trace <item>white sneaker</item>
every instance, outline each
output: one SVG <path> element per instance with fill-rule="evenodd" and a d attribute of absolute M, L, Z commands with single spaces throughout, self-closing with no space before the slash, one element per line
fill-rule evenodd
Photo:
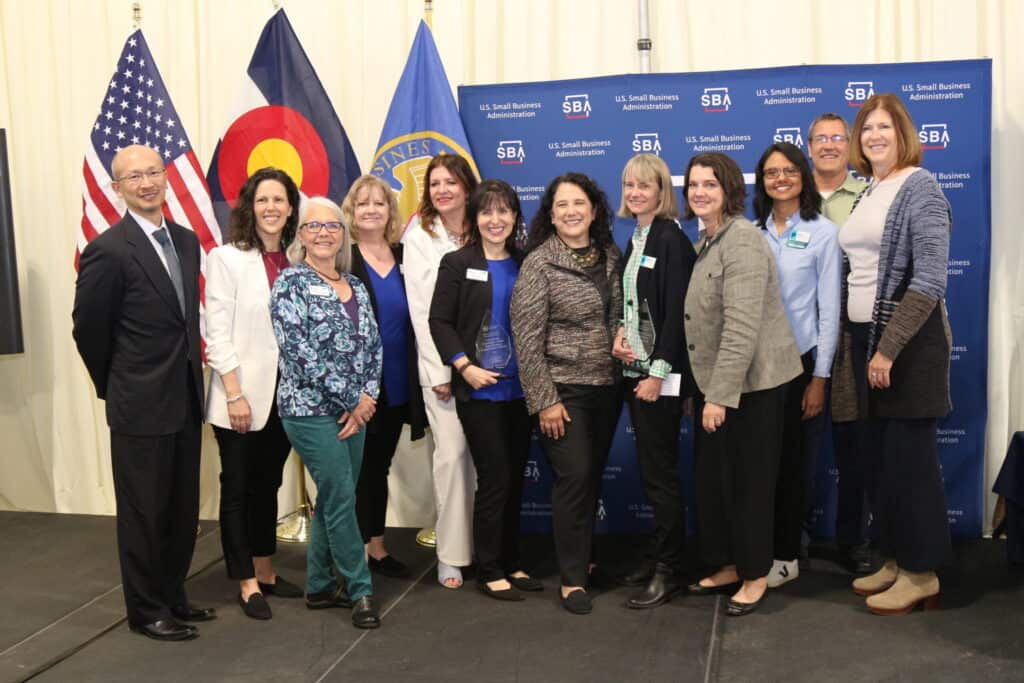
<path fill-rule="evenodd" d="M 790 561 L 774 560 L 772 567 L 767 576 L 767 584 L 769 588 L 776 588 L 799 577 L 799 561 L 796 559 Z"/>

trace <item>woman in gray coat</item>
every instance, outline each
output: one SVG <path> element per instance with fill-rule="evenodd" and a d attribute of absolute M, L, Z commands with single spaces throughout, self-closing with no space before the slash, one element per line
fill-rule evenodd
<path fill-rule="evenodd" d="M 696 594 L 730 592 L 728 615 L 738 617 L 756 610 L 763 598 L 773 558 L 773 519 L 775 485 L 780 453 L 786 384 L 802 371 L 801 359 L 782 304 L 774 258 L 757 228 L 742 216 L 745 194 L 743 175 L 735 162 L 722 153 L 706 153 L 691 158 L 686 173 L 686 218 L 700 217 L 704 227 L 696 246 L 698 254 L 686 296 L 684 321 L 689 357 L 699 392 L 694 414 L 704 428 L 696 430 L 695 457 L 701 559 L 718 570 L 689 587 Z"/>

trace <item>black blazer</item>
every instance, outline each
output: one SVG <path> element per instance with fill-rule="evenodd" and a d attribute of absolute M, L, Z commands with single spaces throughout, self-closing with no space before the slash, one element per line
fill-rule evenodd
<path fill-rule="evenodd" d="M 152 436 L 178 432 L 203 412 L 203 387 L 199 327 L 199 281 L 200 245 L 194 233 L 167 220 L 167 224 L 182 270 L 185 306 L 184 316 L 169 275 L 149 238 L 129 213 L 123 219 L 90 242 L 81 254 L 73 312 L 73 335 L 79 352 L 94 383 L 98 397 L 106 401 L 106 416 L 111 431 L 129 435 Z"/>
<path fill-rule="evenodd" d="M 644 255 L 655 258 L 654 268 L 639 268 L 637 279 L 637 305 L 646 300 L 651 313 L 656 335 L 655 347 L 650 360 L 665 359 L 672 367 L 672 371 L 681 374 L 680 396 L 684 397 L 693 395 L 697 389 L 689 363 L 684 326 L 684 305 L 688 286 L 696 258 L 695 250 L 677 223 L 671 219 L 657 218 L 651 225 L 645 245 Z M 630 238 L 622 263 L 627 263 L 634 247 Z"/>
<path fill-rule="evenodd" d="M 448 363 L 450 358 L 463 352 L 474 365 L 478 362 L 475 353 L 476 340 L 492 302 L 492 288 L 490 278 L 485 281 L 473 280 L 466 277 L 467 269 L 487 271 L 488 265 L 481 246 L 478 242 L 442 256 L 429 314 L 429 326 L 436 347 L 443 362 Z M 458 400 L 468 401 L 473 389 L 462 377 L 460 373 L 452 371 L 452 392 Z M 511 256 L 519 263 L 522 255 L 514 251 Z"/>
<path fill-rule="evenodd" d="M 418 440 L 424 436 L 427 422 L 422 392 L 419 382 L 417 367 L 417 357 L 414 332 L 410 323 L 407 327 L 407 361 L 409 389 L 408 411 L 405 422 L 410 425 L 411 440 Z M 367 289 L 374 314 L 379 326 L 379 317 L 376 298 L 365 260 L 362 256 L 357 244 L 353 243 L 351 247 L 351 261 L 350 272 L 363 282 Z M 391 246 L 404 289 L 405 282 L 401 267 L 403 256 L 402 244 Z M 381 406 L 388 406 L 387 397 L 382 377 L 380 384 L 380 391 L 377 403 Z M 376 431 L 376 426 L 371 418 L 367 431 L 372 432 Z"/>

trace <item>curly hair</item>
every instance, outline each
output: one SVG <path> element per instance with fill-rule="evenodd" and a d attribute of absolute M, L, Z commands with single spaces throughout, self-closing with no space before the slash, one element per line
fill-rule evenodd
<path fill-rule="evenodd" d="M 421 227 L 432 236 L 434 236 L 433 226 L 434 220 L 440 215 L 430 199 L 430 177 L 433 170 L 439 167 L 445 168 L 462 186 L 467 198 L 472 195 L 477 186 L 478 181 L 469 163 L 461 156 L 453 154 L 441 153 L 431 159 L 424 174 L 422 196 L 417 212 L 420 217 Z M 467 217 L 464 221 L 464 227 L 468 227 L 468 212 Z"/>
<path fill-rule="evenodd" d="M 228 241 L 243 251 L 255 248 L 261 252 L 265 249 L 257 231 L 254 204 L 256 192 L 261 182 L 268 180 L 278 181 L 284 187 L 292 213 L 287 217 L 281 238 L 281 247 L 285 250 L 294 239 L 298 222 L 298 212 L 300 200 L 300 193 L 295 183 L 287 173 L 277 168 L 265 167 L 254 172 L 242 186 L 229 220 Z"/>
<path fill-rule="evenodd" d="M 367 174 L 359 177 L 351 186 L 341 206 L 342 214 L 342 219 L 349 231 L 351 238 L 357 243 L 360 239 L 360 231 L 354 216 L 355 206 L 360 194 L 364 192 L 369 193 L 376 189 L 380 192 L 387 206 L 388 218 L 384 232 L 384 237 L 388 244 L 395 245 L 401 240 L 403 227 L 395 194 L 391 187 L 387 182 L 376 176 Z"/>
<path fill-rule="evenodd" d="M 773 199 L 768 194 L 765 186 L 764 167 L 769 157 L 776 152 L 780 153 L 799 170 L 802 185 L 799 197 L 799 213 L 803 220 L 812 220 L 821 213 L 821 197 L 816 188 L 809 162 L 801 149 L 789 142 L 778 142 L 769 146 L 762 155 L 755 169 L 755 191 L 753 205 L 756 221 L 759 226 L 765 226 L 773 208 Z"/>
<path fill-rule="evenodd" d="M 699 153 L 689 160 L 685 173 L 684 192 L 685 201 L 684 216 L 688 221 L 696 216 L 689 204 L 688 192 L 691 170 L 694 166 L 701 166 L 712 170 L 724 193 L 723 218 L 728 217 L 742 215 L 745 207 L 744 203 L 746 196 L 745 183 L 739 165 L 730 157 L 720 152 Z"/>
<path fill-rule="evenodd" d="M 613 244 L 612 228 L 613 214 L 606 195 L 596 182 L 586 175 L 576 172 L 568 172 L 557 177 L 549 183 L 541 200 L 540 206 L 531 223 L 525 253 L 531 252 L 542 244 L 556 232 L 552 219 L 552 213 L 556 192 L 563 183 L 575 185 L 583 191 L 594 209 L 595 217 L 589 228 L 591 242 L 602 250 Z"/>
<path fill-rule="evenodd" d="M 502 180 L 490 179 L 481 182 L 471 196 L 467 205 L 467 217 L 469 221 L 469 228 L 467 236 L 467 244 L 478 244 L 482 238 L 477 216 L 481 211 L 494 207 L 506 207 L 515 214 L 513 230 L 506 240 L 506 248 L 515 259 L 519 256 L 519 250 L 516 244 L 516 240 L 519 227 L 523 222 L 523 218 L 519 199 L 514 189 L 506 182 Z"/>

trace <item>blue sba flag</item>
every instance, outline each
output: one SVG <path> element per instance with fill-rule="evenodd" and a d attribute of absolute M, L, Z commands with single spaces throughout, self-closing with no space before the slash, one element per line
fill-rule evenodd
<path fill-rule="evenodd" d="M 360 175 L 359 166 L 346 133 L 320 81 L 282 8 L 266 24 L 252 56 L 231 123 L 219 140 L 207 173 L 207 178 L 221 230 L 227 230 L 229 213 L 245 180 L 255 171 L 266 166 L 276 167 L 290 174 L 304 196 L 324 195 L 341 204 L 352 182 Z"/>
<path fill-rule="evenodd" d="M 431 158 L 441 152 L 460 155 L 468 161 L 475 175 L 479 175 L 445 71 L 430 31 L 425 22 L 421 20 L 405 67 L 390 106 L 370 172 L 388 182 L 398 192 L 398 202 L 403 221 L 407 221 L 415 212 L 422 194 L 424 173 Z"/>

